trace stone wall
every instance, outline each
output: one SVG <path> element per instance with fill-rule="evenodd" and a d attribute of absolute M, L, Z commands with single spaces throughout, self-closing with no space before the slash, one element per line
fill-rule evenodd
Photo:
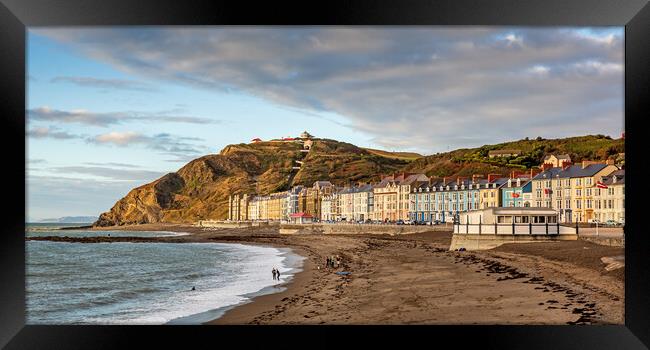
<path fill-rule="evenodd" d="M 617 247 L 624 247 L 625 245 L 625 241 L 624 237 L 607 237 L 585 236 L 581 236 L 580 239 L 586 241 L 597 244 L 602 245 Z"/>
<path fill-rule="evenodd" d="M 506 243 L 525 243 L 551 241 L 577 240 L 578 236 L 574 234 L 547 235 L 492 235 L 460 234 L 453 234 L 450 250 L 454 250 L 462 248 L 466 250 L 485 250 L 495 248 Z"/>

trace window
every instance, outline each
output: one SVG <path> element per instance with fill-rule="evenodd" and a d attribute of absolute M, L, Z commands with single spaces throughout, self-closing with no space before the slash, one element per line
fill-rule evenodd
<path fill-rule="evenodd" d="M 581 196 L 581 189 L 576 189 L 576 196 Z"/>
<path fill-rule="evenodd" d="M 566 201 L 566 207 L 567 209 L 571 208 L 570 201 L 568 198 Z"/>
<path fill-rule="evenodd" d="M 512 223 L 512 217 L 510 216 L 498 216 L 497 218 L 497 222 L 501 224 L 508 223 Z"/>

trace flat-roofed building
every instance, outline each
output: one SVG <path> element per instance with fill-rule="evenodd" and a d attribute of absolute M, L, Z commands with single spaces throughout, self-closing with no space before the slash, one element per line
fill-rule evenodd
<path fill-rule="evenodd" d="M 526 224 L 530 223 L 537 224 L 546 224 L 544 223 L 554 224 L 558 224 L 558 211 L 549 208 L 522 207 L 502 207 L 490 208 L 466 212 L 459 215 L 459 224 L 477 224 L 479 223 L 487 225 L 500 224 Z"/>

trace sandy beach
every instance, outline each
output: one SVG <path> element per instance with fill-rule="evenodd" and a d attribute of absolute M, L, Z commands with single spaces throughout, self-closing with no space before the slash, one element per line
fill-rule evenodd
<path fill-rule="evenodd" d="M 448 251 L 452 233 L 442 232 L 428 232 L 405 235 L 280 235 L 274 228 L 259 228 L 207 230 L 193 226 L 161 224 L 109 228 L 117 230 L 172 231 L 193 233 L 187 236 L 152 238 L 74 238 L 86 242 L 110 241 L 233 242 L 291 248 L 296 253 L 305 257 L 303 271 L 295 275 L 282 292 L 259 296 L 251 302 L 234 308 L 208 324 L 624 324 L 624 267 L 607 271 L 601 257 L 624 256 L 624 249 L 598 245 L 580 240 L 550 243 L 507 244 L 492 250 L 466 252 Z M 326 268 L 326 256 L 338 255 L 343 262 L 338 269 Z M 350 275 L 337 275 L 346 270 Z"/>

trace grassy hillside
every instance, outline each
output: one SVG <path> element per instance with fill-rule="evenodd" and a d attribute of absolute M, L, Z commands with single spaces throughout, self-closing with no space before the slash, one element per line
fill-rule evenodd
<path fill-rule="evenodd" d="M 373 154 L 387 158 L 403 160 L 410 161 L 423 157 L 422 155 L 417 153 L 411 152 L 392 152 L 381 150 L 367 148 L 363 148 L 367 151 Z"/>
<path fill-rule="evenodd" d="M 477 148 L 463 149 L 427 156 L 413 161 L 404 168 L 408 171 L 417 171 L 436 176 L 467 176 L 473 173 L 484 174 L 488 172 L 506 174 L 513 170 L 524 170 L 539 166 L 547 154 L 569 154 L 574 164 L 583 160 L 601 160 L 614 159 L 620 162 L 618 158 L 618 153 L 624 153 L 624 139 L 612 139 L 600 134 L 560 139 L 527 139 L 491 145 L 485 145 Z M 514 157 L 501 157 L 489 158 L 488 151 L 501 149 L 516 149 L 522 151 L 521 155 Z"/>

